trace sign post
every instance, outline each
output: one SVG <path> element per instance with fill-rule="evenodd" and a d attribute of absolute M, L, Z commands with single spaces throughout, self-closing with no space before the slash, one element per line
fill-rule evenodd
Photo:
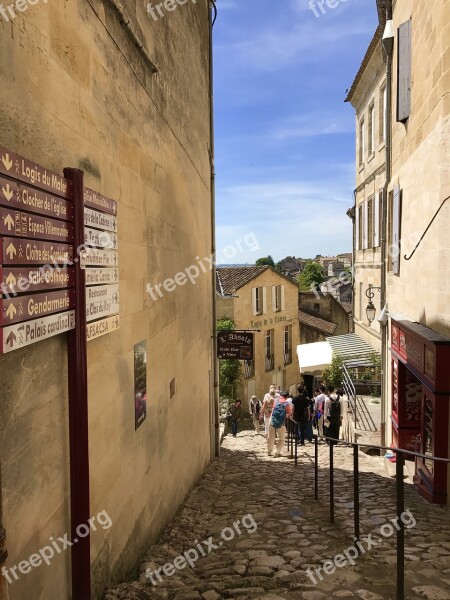
<path fill-rule="evenodd" d="M 88 411 L 87 366 L 86 309 L 85 273 L 78 260 L 75 265 L 75 316 L 76 328 L 69 332 L 68 349 L 69 414 L 70 450 L 71 527 L 71 540 L 79 540 L 71 547 L 72 581 L 72 600 L 90 600 L 91 594 L 90 534 L 82 538 L 75 532 L 79 525 L 88 523 L 90 516 L 89 464 Z M 80 248 L 85 243 L 84 222 L 83 175 L 81 170 L 68 168 L 64 170 L 64 176 L 73 183 L 74 211 L 75 248 Z"/>

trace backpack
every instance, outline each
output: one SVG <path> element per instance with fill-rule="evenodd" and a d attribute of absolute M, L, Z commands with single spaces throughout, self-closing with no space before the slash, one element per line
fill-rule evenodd
<path fill-rule="evenodd" d="M 271 420 L 271 424 L 275 429 L 279 429 L 285 424 L 286 414 L 286 402 L 281 403 L 279 400 L 273 410 Z"/>
<path fill-rule="evenodd" d="M 334 399 L 330 397 L 331 402 L 330 409 L 330 413 L 329 418 L 332 419 L 336 419 L 340 418 L 341 411 L 340 400 L 340 396 L 338 395 L 336 399 Z"/>

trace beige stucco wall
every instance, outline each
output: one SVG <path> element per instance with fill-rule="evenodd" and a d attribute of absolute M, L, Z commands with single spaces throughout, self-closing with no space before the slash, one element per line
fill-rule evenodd
<path fill-rule="evenodd" d="M 286 278 L 279 275 L 271 269 L 267 270 L 238 290 L 235 297 L 234 312 L 236 329 L 260 329 L 261 331 L 255 333 L 255 377 L 249 380 L 242 379 L 239 388 L 239 393 L 246 409 L 249 396 L 254 393 L 261 399 L 267 391 L 271 383 L 279 385 L 283 388 L 288 389 L 298 384 L 301 380 L 296 352 L 296 348 L 299 343 L 298 298 L 298 287 Z M 265 372 L 264 335 L 268 329 L 274 329 L 274 371 Z M 252 289 L 256 287 L 266 287 L 266 302 L 264 314 L 256 316 L 253 315 L 252 299 Z M 292 325 L 292 363 L 284 367 L 283 352 L 283 330 L 286 325 Z M 275 313 L 272 304 L 272 285 L 284 285 L 284 310 Z"/>
<path fill-rule="evenodd" d="M 450 53 L 448 47 L 450 32 L 450 4 L 441 0 L 431 0 L 417 3 L 412 0 L 397 0 L 394 11 L 394 32 L 400 24 L 412 17 L 412 64 L 411 115 L 406 125 L 396 122 L 395 101 L 393 107 L 393 173 L 391 191 L 397 185 L 403 190 L 400 275 L 388 274 L 388 290 L 389 310 L 392 315 L 399 312 L 445 336 L 450 338 L 450 201 L 445 205 L 412 259 L 408 262 L 402 257 L 411 253 L 418 239 L 425 230 L 442 201 L 450 195 L 449 154 L 450 134 Z M 394 93 L 397 85 L 397 57 L 394 51 Z M 388 419 L 391 403 L 391 380 L 389 384 Z"/>
<path fill-rule="evenodd" d="M 210 204 L 208 48 L 207 0 L 185 4 L 156 23 L 145 14 L 145 3 L 121 0 L 161 72 L 153 76 L 108 2 L 93 1 L 103 22 L 117 41 L 135 71 L 135 76 L 86 0 L 37 3 L 11 23 L 0 23 L 0 144 L 60 173 L 65 166 L 84 168 L 86 185 L 118 201 L 121 330 L 88 343 L 88 368 L 91 484 L 91 514 L 106 510 L 114 525 L 92 534 L 92 569 L 95 591 L 100 591 L 113 577 L 122 578 L 169 519 L 210 460 L 210 380 L 212 320 L 211 312 L 212 280 L 209 272 L 155 301 L 144 292 L 146 283 L 157 284 L 211 253 Z M 3 485 L 3 517 L 8 537 L 9 567 L 28 557 L 47 543 L 50 536 L 62 536 L 70 530 L 66 335 L 61 335 L 0 358 L 0 451 Z M 57 556 L 50 567 L 37 568 L 9 588 L 10 600 L 59 600 L 70 596 L 69 552 Z M 143 340 L 148 343 L 148 416 L 144 424 L 134 432 L 133 345 Z M 177 394 L 169 401 L 169 382 L 176 378 Z"/>
<path fill-rule="evenodd" d="M 356 189 L 355 206 L 360 208 L 368 197 L 375 196 L 385 184 L 386 175 L 385 170 L 385 143 L 379 139 L 381 135 L 380 104 L 382 89 L 386 82 L 385 67 L 381 48 L 379 45 L 370 59 L 354 93 L 352 100 L 356 113 Z M 381 351 L 381 338 L 380 325 L 376 320 L 370 325 L 367 319 L 366 310 L 368 299 L 365 293 L 369 286 L 381 287 L 381 247 L 364 249 L 359 249 L 356 241 L 354 268 L 354 331 L 377 351 Z M 375 109 L 375 150 L 372 155 L 368 156 L 368 131 L 369 109 L 373 101 Z M 364 160 L 363 165 L 359 164 L 360 141 L 359 130 L 359 124 L 363 118 L 365 123 L 365 137 Z M 379 312 L 380 309 L 380 293 L 375 291 L 374 303 Z"/>
<path fill-rule="evenodd" d="M 216 294 L 217 319 L 219 320 L 225 318 L 229 319 L 234 320 L 234 300 L 231 296 L 226 297 Z"/>

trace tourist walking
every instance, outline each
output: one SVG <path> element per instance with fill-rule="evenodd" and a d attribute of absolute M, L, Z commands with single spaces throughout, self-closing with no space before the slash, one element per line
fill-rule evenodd
<path fill-rule="evenodd" d="M 278 439 L 275 453 L 275 457 L 279 457 L 282 456 L 286 435 L 286 428 L 285 423 L 286 417 L 292 415 L 292 405 L 287 402 L 287 398 L 279 394 L 279 397 L 275 399 L 271 417 L 270 420 L 268 440 L 268 455 L 271 457 L 275 442 L 275 436 L 277 433 Z"/>
<path fill-rule="evenodd" d="M 261 404 L 259 400 L 256 395 L 253 395 L 249 402 L 249 412 L 252 418 L 253 424 L 255 428 L 255 435 L 259 434 L 260 428 L 260 420 Z"/>
<path fill-rule="evenodd" d="M 326 387 L 323 385 L 316 389 L 317 394 L 315 400 L 315 416 L 317 424 L 318 433 L 321 438 L 324 434 L 324 416 L 325 404 L 328 398 L 326 394 Z"/>
<path fill-rule="evenodd" d="M 270 391 L 265 395 L 264 401 L 261 410 L 260 415 L 260 419 L 264 419 L 265 433 L 265 437 L 268 438 L 270 425 L 270 420 L 276 397 L 275 387 L 271 387 Z"/>
<path fill-rule="evenodd" d="M 336 394 L 334 386 L 328 386 L 327 390 L 328 392 L 328 397 L 325 403 L 325 421 L 328 423 L 327 428 L 326 437 L 328 437 L 337 440 L 339 439 L 340 428 L 342 417 L 340 395 Z M 331 442 L 334 444 L 338 442 Z"/>
<path fill-rule="evenodd" d="M 293 419 L 298 423 L 298 430 L 297 435 L 300 439 L 300 445 L 305 445 L 306 432 L 307 424 L 311 418 L 310 403 L 309 399 L 306 394 L 304 386 L 300 384 L 297 387 L 298 394 L 293 398 L 292 402 L 294 409 Z"/>
<path fill-rule="evenodd" d="M 241 416 L 241 400 L 236 400 L 234 404 L 230 405 L 228 412 L 228 416 L 227 418 L 230 424 L 233 437 L 236 437 L 238 429 L 238 424 L 240 420 Z"/>

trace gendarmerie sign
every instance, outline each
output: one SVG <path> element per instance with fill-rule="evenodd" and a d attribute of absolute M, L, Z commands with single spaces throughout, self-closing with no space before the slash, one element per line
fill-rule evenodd
<path fill-rule="evenodd" d="M 254 334 L 251 332 L 242 332 L 229 330 L 218 332 L 217 338 L 218 358 L 223 359 L 253 360 L 254 354 Z"/>
<path fill-rule="evenodd" d="M 75 305 L 75 294 L 74 290 L 60 290 L 54 292 L 34 294 L 5 299 L 0 299 L 0 325 L 4 326 L 19 322 L 25 321 L 55 313 L 74 309 Z"/>

